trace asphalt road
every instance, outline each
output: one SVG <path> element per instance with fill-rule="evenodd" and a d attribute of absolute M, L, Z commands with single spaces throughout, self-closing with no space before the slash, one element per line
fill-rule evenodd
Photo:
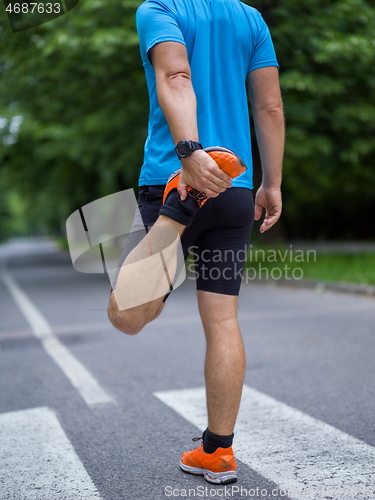
<path fill-rule="evenodd" d="M 0 472 L 0 499 L 69 500 L 99 498 L 104 500 L 133 499 L 148 500 L 183 497 L 218 498 L 308 498 L 285 493 L 280 487 L 288 486 L 289 472 L 275 457 L 279 433 L 298 432 L 301 424 L 319 448 L 319 457 L 295 443 L 293 471 L 304 468 L 306 491 L 313 486 L 320 469 L 329 469 L 338 452 L 335 446 L 341 442 L 341 466 L 328 477 L 333 485 L 344 480 L 373 486 L 362 495 L 351 492 L 347 498 L 375 499 L 375 477 L 371 473 L 375 448 L 375 383 L 374 370 L 375 348 L 375 298 L 251 283 L 243 286 L 239 308 L 242 331 L 247 353 L 246 384 L 249 390 L 242 419 L 245 427 L 247 412 L 251 413 L 251 397 L 261 405 L 265 394 L 264 426 L 256 415 L 259 442 L 265 447 L 252 457 L 252 433 L 239 430 L 235 438 L 245 441 L 238 464 L 239 478 L 236 490 L 211 486 L 200 477 L 183 474 L 178 466 L 181 453 L 195 446 L 190 439 L 200 435 L 192 415 L 184 414 L 186 389 L 203 388 L 204 338 L 197 311 L 193 282 L 189 279 L 172 294 L 162 316 L 136 337 L 129 337 L 113 329 L 105 315 L 110 283 L 105 275 L 82 274 L 75 271 L 67 254 L 55 252 L 49 243 L 37 240 L 0 246 L 0 412 L 1 451 Z M 281 428 L 267 426 L 268 417 L 285 411 L 291 412 Z M 83 385 L 94 392 L 101 390 L 109 399 L 98 403 L 82 396 Z M 28 320 L 19 303 L 24 300 L 33 307 Z M 68 378 L 70 368 L 78 377 L 91 376 L 85 383 Z M 327 494 L 311 498 L 345 498 L 342 494 Z M 165 404 L 162 394 L 170 394 L 171 404 Z M 348 466 L 343 479 L 339 473 Z M 52 342 L 60 340 L 55 350 Z"/>

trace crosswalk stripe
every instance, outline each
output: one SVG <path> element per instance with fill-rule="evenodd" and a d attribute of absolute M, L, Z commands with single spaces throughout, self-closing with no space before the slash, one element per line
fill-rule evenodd
<path fill-rule="evenodd" d="M 60 341 L 54 334 L 52 327 L 26 294 L 9 274 L 5 272 L 3 274 L 3 281 L 14 300 L 30 326 L 34 334 L 40 341 L 45 350 L 60 368 L 88 405 L 104 404 L 113 403 L 114 399 L 105 391 L 86 368 Z"/>
<path fill-rule="evenodd" d="M 0 498 L 11 500 L 60 499 L 88 500 L 101 499 L 100 495 L 66 435 L 53 411 L 48 406 L 0 414 L 0 440 L 1 444 L 0 465 L 1 476 L 0 487 Z"/>
<path fill-rule="evenodd" d="M 375 498 L 375 448 L 339 430 L 261 392 L 245 385 L 235 431 L 235 447 L 236 457 L 264 477 L 278 485 L 283 495 L 296 500 L 308 499 L 319 500 L 326 498 L 337 500 L 358 498 L 367 500 Z M 154 393 L 160 400 L 202 431 L 207 427 L 207 419 L 204 388 L 190 389 Z"/>

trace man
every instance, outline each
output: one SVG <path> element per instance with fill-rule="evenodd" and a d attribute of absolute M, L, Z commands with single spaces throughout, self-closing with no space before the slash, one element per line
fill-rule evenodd
<path fill-rule="evenodd" d="M 265 217 L 260 230 L 264 232 L 277 222 L 281 212 L 281 174 L 284 139 L 284 123 L 278 76 L 278 65 L 268 29 L 258 11 L 237 0 L 146 0 L 137 11 L 137 27 L 150 98 L 149 128 L 140 180 L 139 204 L 144 224 L 151 230 L 125 259 L 110 297 L 109 316 L 114 326 L 125 333 L 134 334 L 159 315 L 163 308 L 166 298 L 160 290 L 147 303 L 132 305 L 131 297 L 145 281 L 148 287 L 166 278 L 170 286 L 175 268 L 167 262 L 151 278 L 144 269 L 146 260 L 175 239 L 162 236 L 170 231 L 180 236 L 185 257 L 192 246 L 196 266 L 198 303 L 207 343 L 205 366 L 208 424 L 201 446 L 183 455 L 180 465 L 184 471 L 203 475 L 210 483 L 225 484 L 236 481 L 237 477 L 232 447 L 233 431 L 239 407 L 245 371 L 245 355 L 237 317 L 237 307 L 244 253 L 248 245 L 253 219 L 259 220 L 265 208 Z M 255 200 L 255 217 L 252 193 L 252 166 L 246 87 L 247 80 L 256 132 L 262 161 L 263 181 Z M 205 148 L 215 146 L 227 147 L 242 158 L 248 167 L 247 171 L 233 180 L 201 145 Z M 170 175 L 181 166 L 183 171 L 171 183 L 178 181 L 177 190 L 166 184 Z M 200 194 L 205 201 L 203 205 L 191 193 Z"/>

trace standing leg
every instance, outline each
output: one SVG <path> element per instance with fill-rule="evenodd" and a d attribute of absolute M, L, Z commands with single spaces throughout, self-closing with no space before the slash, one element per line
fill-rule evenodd
<path fill-rule="evenodd" d="M 207 346 L 205 366 L 205 372 L 208 416 L 208 426 L 203 436 L 203 443 L 197 448 L 182 455 L 180 465 L 183 471 L 195 474 L 202 474 L 208 482 L 216 484 L 227 484 L 237 481 L 236 465 L 232 447 L 233 431 L 238 412 L 241 397 L 245 371 L 245 355 L 242 339 L 237 320 L 237 296 L 226 295 L 199 290 L 198 295 L 199 309 L 205 331 Z"/>
<path fill-rule="evenodd" d="M 240 403 L 245 373 L 246 364 L 244 347 L 237 319 L 237 312 L 238 296 L 220 294 L 203 291 L 197 291 L 199 308 L 205 332 L 207 349 L 206 353 L 205 368 L 208 420 L 208 428 L 211 433 L 224 436 L 232 435 Z"/>

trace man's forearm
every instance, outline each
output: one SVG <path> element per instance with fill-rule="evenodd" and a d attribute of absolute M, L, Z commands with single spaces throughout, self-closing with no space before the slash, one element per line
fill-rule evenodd
<path fill-rule="evenodd" d="M 265 188 L 280 188 L 282 177 L 282 166 L 284 150 L 285 130 L 284 118 L 282 106 L 267 110 L 257 110 L 254 114 L 254 121 L 258 144 L 261 158 L 263 174 L 263 181 L 262 183 Z"/>
<path fill-rule="evenodd" d="M 199 141 L 196 114 L 196 98 L 190 77 L 186 74 L 178 74 L 168 77 L 163 75 L 157 76 L 157 92 L 159 104 L 166 118 L 175 144 L 182 140 L 188 140 Z"/>

